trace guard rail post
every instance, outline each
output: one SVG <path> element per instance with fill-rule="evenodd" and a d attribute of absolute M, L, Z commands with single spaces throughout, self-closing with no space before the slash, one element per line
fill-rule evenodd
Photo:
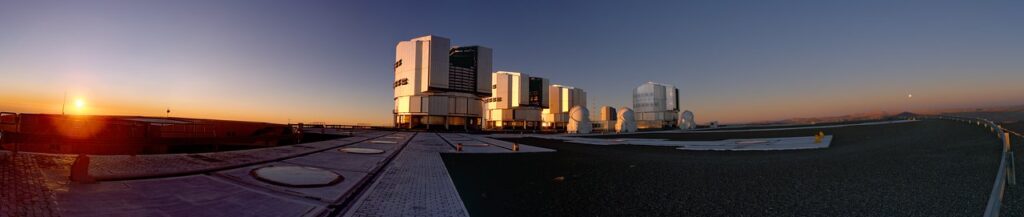
<path fill-rule="evenodd" d="M 1010 134 L 1006 132 L 1002 132 L 1004 145 L 1004 151 L 1009 155 L 1008 159 L 1009 163 L 1009 167 L 1007 169 L 1007 177 L 1010 185 L 1016 185 L 1015 176 L 1015 165 L 1014 154 L 1011 148 L 1010 139 Z"/>

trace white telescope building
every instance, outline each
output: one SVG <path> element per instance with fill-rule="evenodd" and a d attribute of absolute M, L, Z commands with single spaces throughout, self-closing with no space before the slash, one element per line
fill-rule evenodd
<path fill-rule="evenodd" d="M 648 82 L 639 86 L 634 90 L 633 97 L 633 106 L 637 129 L 654 129 L 671 128 L 676 127 L 679 109 L 679 104 L 678 89 L 671 85 Z"/>
<path fill-rule="evenodd" d="M 484 128 L 491 129 L 539 129 L 541 126 L 541 113 L 542 109 L 548 108 L 549 103 L 548 99 L 549 83 L 548 79 L 528 76 L 527 74 L 516 72 L 499 71 L 492 74 L 492 94 L 490 98 L 484 99 L 487 110 L 485 114 L 485 123 Z"/>
<path fill-rule="evenodd" d="M 478 129 L 482 123 L 483 103 L 480 99 L 491 95 L 492 52 L 489 48 L 478 46 L 452 47 L 448 38 L 429 35 L 399 42 L 396 48 L 394 94 L 394 126 L 400 128 L 430 128 L 455 129 Z"/>
<path fill-rule="evenodd" d="M 597 127 L 594 129 L 604 132 L 614 132 L 618 114 L 616 109 L 612 107 L 608 106 L 602 106 L 599 111 L 598 116 L 594 122 Z"/>
<path fill-rule="evenodd" d="M 548 89 L 549 102 L 549 106 L 547 109 L 543 109 L 542 114 L 543 126 L 549 128 L 565 128 L 569 121 L 569 111 L 575 106 L 587 107 L 586 92 L 579 88 L 559 85 L 550 85 Z"/>

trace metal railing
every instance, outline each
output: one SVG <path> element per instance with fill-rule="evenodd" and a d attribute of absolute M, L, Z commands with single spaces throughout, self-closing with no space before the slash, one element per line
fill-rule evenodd
<path fill-rule="evenodd" d="M 1024 138 L 1021 134 L 1004 129 L 993 121 L 981 118 L 962 117 L 950 116 L 937 116 L 936 119 L 950 120 L 973 124 L 979 127 L 985 128 L 996 134 L 996 137 L 1000 139 L 1003 143 L 1003 148 L 1001 154 L 999 168 L 983 216 L 988 217 L 996 217 L 1000 214 L 1003 197 L 1008 184 L 1012 185 L 1016 185 L 1015 174 L 1014 155 L 1010 144 L 1009 135 L 1012 134 Z"/>

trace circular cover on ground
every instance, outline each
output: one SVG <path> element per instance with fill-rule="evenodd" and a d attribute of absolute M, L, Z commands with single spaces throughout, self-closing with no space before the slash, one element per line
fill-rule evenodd
<path fill-rule="evenodd" d="M 386 151 L 380 149 L 364 148 L 339 148 L 338 150 L 342 152 L 360 154 L 380 154 L 385 152 Z"/>
<path fill-rule="evenodd" d="M 370 143 L 379 144 L 397 144 L 397 142 L 395 141 L 379 140 L 372 140 L 374 141 L 370 141 Z"/>
<path fill-rule="evenodd" d="M 332 171 L 322 169 L 313 167 L 295 166 L 268 166 L 257 168 L 250 171 L 251 175 L 258 180 L 276 185 L 301 188 L 318 187 L 328 186 L 336 184 L 344 179 L 341 175 Z"/>

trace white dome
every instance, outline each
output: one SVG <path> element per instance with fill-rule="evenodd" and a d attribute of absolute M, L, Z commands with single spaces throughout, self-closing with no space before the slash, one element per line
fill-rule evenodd
<path fill-rule="evenodd" d="M 630 108 L 626 107 L 621 107 L 618 111 L 617 121 L 615 127 L 616 132 L 621 133 L 632 132 L 636 132 L 637 128 L 635 120 L 634 113 Z"/>
<path fill-rule="evenodd" d="M 589 111 L 587 108 L 580 106 L 574 106 L 570 111 L 570 119 L 573 120 L 581 121 L 585 119 L 589 119 Z"/>
<path fill-rule="evenodd" d="M 685 111 L 681 113 L 680 112 L 680 116 L 678 120 L 679 122 L 679 128 L 685 130 L 690 129 L 694 129 L 696 128 L 696 124 L 694 118 L 694 116 L 692 112 L 688 110 Z"/>
<path fill-rule="evenodd" d="M 589 119 L 589 112 L 586 107 L 578 106 L 574 106 L 570 111 L 569 115 L 570 119 L 567 128 L 568 133 L 576 133 L 585 134 L 591 132 L 593 127 Z"/>

